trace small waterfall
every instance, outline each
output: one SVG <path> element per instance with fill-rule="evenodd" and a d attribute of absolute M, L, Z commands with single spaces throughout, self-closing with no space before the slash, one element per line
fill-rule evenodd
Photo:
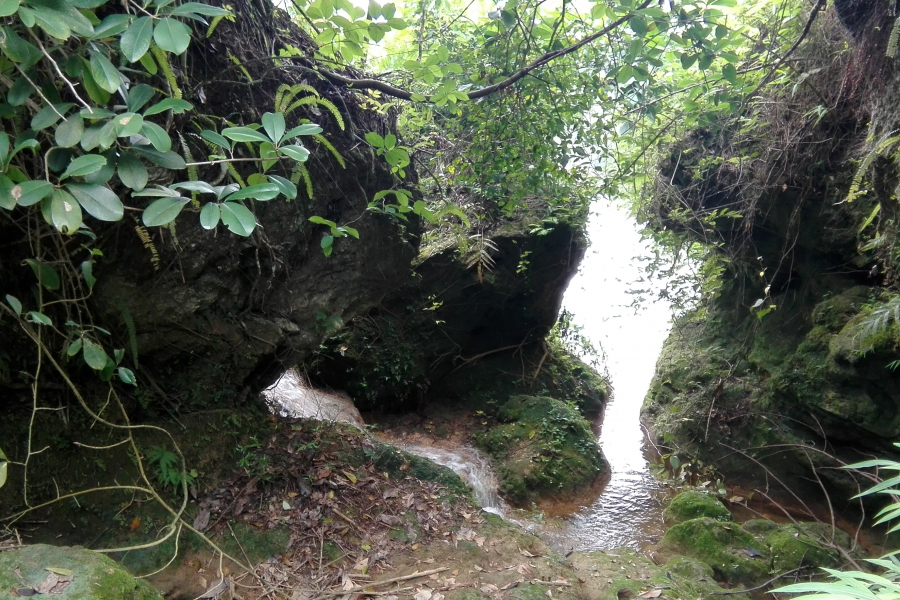
<path fill-rule="evenodd" d="M 412 454 L 428 459 L 436 463 L 449 468 L 467 482 L 472 489 L 477 503 L 483 510 L 502 516 L 504 511 L 497 491 L 498 487 L 497 481 L 488 459 L 475 449 L 468 447 L 462 447 L 451 449 L 441 447 L 399 443 L 389 440 L 385 440 Z"/>
<path fill-rule="evenodd" d="M 275 413 L 287 417 L 311 419 L 334 422 L 345 422 L 361 427 L 365 424 L 349 395 L 342 391 L 329 392 L 311 387 L 295 370 L 291 369 L 284 373 L 277 383 L 262 393 Z"/>

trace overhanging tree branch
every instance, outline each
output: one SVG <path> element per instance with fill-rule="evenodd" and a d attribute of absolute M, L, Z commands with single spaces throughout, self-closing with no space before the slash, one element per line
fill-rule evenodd
<path fill-rule="evenodd" d="M 572 53 L 608 34 L 623 24 L 633 16 L 633 11 L 610 23 L 602 29 L 565 48 L 545 53 L 509 77 L 493 85 L 468 93 L 469 100 L 476 100 L 502 91 L 511 86 L 535 70 L 557 59 Z M 376 79 L 358 79 L 346 76 L 320 68 L 315 71 L 334 83 L 346 84 L 349 88 L 360 90 L 369 89 L 378 91 L 386 95 L 405 100 L 412 100 L 414 93 L 407 90 Z M 649 6 L 653 0 L 644 0 L 636 10 L 640 10 Z"/>

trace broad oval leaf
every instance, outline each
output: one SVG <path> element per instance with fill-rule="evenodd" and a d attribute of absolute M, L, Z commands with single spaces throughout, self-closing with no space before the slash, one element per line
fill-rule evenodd
<path fill-rule="evenodd" d="M 6 300 L 7 302 L 17 315 L 21 315 L 22 311 L 22 305 L 20 301 L 14 296 L 6 294 Z"/>
<path fill-rule="evenodd" d="M 171 11 L 170 15 L 187 15 L 192 13 L 201 15 L 214 17 L 219 16 L 225 16 L 231 14 L 230 11 L 217 7 L 197 2 L 185 2 Z"/>
<path fill-rule="evenodd" d="M 265 131 L 273 143 L 278 144 L 283 138 L 286 128 L 284 116 L 282 113 L 272 113 L 268 112 L 263 115 L 261 121 Z"/>
<path fill-rule="evenodd" d="M 305 147 L 297 145 L 287 145 L 278 149 L 279 153 L 287 156 L 299 162 L 304 162 L 308 159 L 310 152 Z"/>
<path fill-rule="evenodd" d="M 174 170 L 181 170 L 186 168 L 186 164 L 183 158 L 173 151 L 161 152 L 149 146 L 134 145 L 129 148 L 139 154 L 148 160 L 164 168 Z"/>
<path fill-rule="evenodd" d="M 137 62 L 148 50 L 152 40 L 153 28 L 152 18 L 143 16 L 135 20 L 122 35 L 120 39 L 120 47 L 125 58 L 131 63 Z"/>
<path fill-rule="evenodd" d="M 127 110 L 130 112 L 137 112 L 152 99 L 156 92 L 151 86 L 144 84 L 140 84 L 134 85 L 128 90 Z"/>
<path fill-rule="evenodd" d="M 124 185 L 135 191 L 140 191 L 147 185 L 148 179 L 148 171 L 145 165 L 133 153 L 123 152 L 119 158 L 117 171 L 119 178 Z"/>
<path fill-rule="evenodd" d="M 63 190 L 56 189 L 51 193 L 50 202 L 50 214 L 52 225 L 62 233 L 73 235 L 83 223 L 83 217 L 81 208 L 79 204 L 71 194 Z"/>
<path fill-rule="evenodd" d="M 30 206 L 39 202 L 49 195 L 53 190 L 53 186 L 48 182 L 44 180 L 35 180 L 31 181 L 26 181 L 16 185 L 11 189 L 10 193 L 16 201 L 19 206 Z"/>
<path fill-rule="evenodd" d="M 125 367 L 119 367 L 117 370 L 118 378 L 124 383 L 131 385 L 137 385 L 136 377 L 133 372 L 129 369 Z"/>
<path fill-rule="evenodd" d="M 202 130 L 200 134 L 204 139 L 222 148 L 231 151 L 231 144 L 222 136 L 216 132 L 211 130 Z"/>
<path fill-rule="evenodd" d="M 143 113 L 145 117 L 154 115 L 171 109 L 175 114 L 180 114 L 188 110 L 193 110 L 193 105 L 189 102 L 181 99 L 171 98 L 167 98 L 151 106 Z"/>
<path fill-rule="evenodd" d="M 216 194 L 217 190 L 213 186 L 206 182 L 202 181 L 187 181 L 171 184 L 168 186 L 174 189 L 181 189 L 189 191 L 210 194 Z"/>
<path fill-rule="evenodd" d="M 121 84 L 121 78 L 119 72 L 106 56 L 99 52 L 92 52 L 90 56 L 90 72 L 94 81 L 100 88 L 109 93 L 113 93 L 118 89 Z"/>
<path fill-rule="evenodd" d="M 59 147 L 68 148 L 74 147 L 81 142 L 85 132 L 84 121 L 79 114 L 69 116 L 67 120 L 61 123 L 57 128 L 54 136 L 56 143 Z"/>
<path fill-rule="evenodd" d="M 83 350 L 82 354 L 85 361 L 92 369 L 101 370 L 105 368 L 109 358 L 101 346 L 86 338 L 83 340 Z"/>
<path fill-rule="evenodd" d="M 320 134 L 323 130 L 319 125 L 308 123 L 306 124 L 300 125 L 288 131 L 283 137 L 283 139 L 288 139 L 299 136 Z M 369 135 L 367 134 L 367 140 Z"/>
<path fill-rule="evenodd" d="M 224 224 L 235 234 L 245 237 L 249 236 L 256 227 L 256 222 L 255 217 L 251 211 L 242 205 L 234 202 L 225 202 L 220 205 L 221 219 Z"/>
<path fill-rule="evenodd" d="M 263 201 L 271 200 L 276 197 L 280 191 L 278 186 L 270 183 L 247 186 L 228 196 L 226 200 L 231 201 L 247 199 L 253 199 Z"/>
<path fill-rule="evenodd" d="M 276 175 L 268 175 L 269 180 L 278 187 L 280 192 L 288 198 L 293 199 L 297 198 L 298 190 L 295 184 L 286 178 Z"/>
<path fill-rule="evenodd" d="M 64 173 L 60 177 L 60 181 L 69 177 L 76 176 L 83 176 L 97 171 L 105 165 L 107 161 L 105 157 L 93 154 L 76 157 L 68 166 Z"/>
<path fill-rule="evenodd" d="M 4 175 L 0 174 L 0 208 L 11 210 L 15 208 L 18 200 L 13 196 L 12 191 L 15 186 L 14 182 Z"/>
<path fill-rule="evenodd" d="M 119 114 L 113 121 L 116 129 L 117 137 L 129 137 L 141 131 L 143 124 L 143 117 L 135 112 Z"/>
<path fill-rule="evenodd" d="M 57 123 L 73 105 L 72 103 L 62 103 L 43 107 L 39 112 L 35 114 L 31 121 L 31 128 L 35 130 L 43 129 L 51 126 Z"/>
<path fill-rule="evenodd" d="M 91 215 L 99 220 L 111 222 L 121 220 L 124 213 L 124 207 L 121 201 L 112 190 L 104 186 L 89 184 L 77 184 L 73 183 L 66 186 L 67 190 L 76 198 L 81 206 Z M 121 157 L 119 168 L 121 172 Z"/>
<path fill-rule="evenodd" d="M 141 132 L 151 143 L 156 150 L 162 152 L 167 152 L 171 150 L 172 144 L 171 139 L 162 127 L 152 122 L 144 121 Z"/>
<path fill-rule="evenodd" d="M 165 225 L 175 220 L 189 200 L 185 198 L 162 197 L 151 203 L 143 212 L 142 219 L 145 226 L 158 226 Z"/>
<path fill-rule="evenodd" d="M 40 285 L 49 290 L 54 291 L 59 289 L 61 282 L 58 273 L 49 265 L 41 261 L 34 259 L 25 259 L 25 261 L 32 269 Z"/>
<path fill-rule="evenodd" d="M 162 18 L 156 25 L 153 32 L 153 38 L 157 45 L 163 50 L 179 55 L 185 51 L 190 43 L 190 29 L 178 20 L 171 18 Z"/>
<path fill-rule="evenodd" d="M 0 0 L 0 17 L 5 17 L 10 16 L 16 13 L 19 8 L 20 0 Z"/>
<path fill-rule="evenodd" d="M 223 129 L 222 134 L 225 137 L 234 141 L 241 142 L 251 142 L 255 141 L 260 142 L 264 142 L 269 141 L 265 135 L 253 129 L 246 127 L 231 127 Z"/>
<path fill-rule="evenodd" d="M 202 207 L 200 214 L 200 222 L 202 227 L 209 230 L 214 229 L 217 225 L 220 219 L 220 212 L 219 205 L 214 202 L 209 202 Z"/>

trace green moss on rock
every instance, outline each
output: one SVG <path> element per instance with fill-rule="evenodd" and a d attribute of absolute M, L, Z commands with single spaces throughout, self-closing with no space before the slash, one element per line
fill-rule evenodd
<path fill-rule="evenodd" d="M 62 594 L 51 596 L 60 600 L 163 600 L 161 593 L 142 580 L 137 580 L 117 563 L 104 555 L 79 547 L 61 547 L 39 544 L 0 552 L 0 596 L 5 596 L 10 590 L 28 587 L 37 588 L 50 573 L 47 568 L 72 570 L 73 578 Z M 21 576 L 21 581 L 16 575 L 17 571 Z"/>
<path fill-rule="evenodd" d="M 732 515 L 728 509 L 712 495 L 698 491 L 687 491 L 679 494 L 675 497 L 665 511 L 664 516 L 666 522 L 674 524 L 701 517 L 708 517 L 720 521 L 732 521 Z"/>
<path fill-rule="evenodd" d="M 603 457 L 589 424 L 574 406 L 549 397 L 516 396 L 499 408 L 498 416 L 499 424 L 475 437 L 476 444 L 499 462 L 500 491 L 510 501 L 519 505 L 525 505 L 539 498 L 577 490 L 590 485 L 601 475 L 608 472 L 608 465 Z"/>
<path fill-rule="evenodd" d="M 700 560 L 712 567 L 718 577 L 734 583 L 755 583 L 765 579 L 769 571 L 768 561 L 761 558 L 751 558 L 752 550 L 762 551 L 753 535 L 734 524 L 724 523 L 708 517 L 685 521 L 670 528 L 665 534 L 660 544 L 660 550 L 666 553 L 683 555 Z"/>
<path fill-rule="evenodd" d="M 764 539 L 771 552 L 773 569 L 779 572 L 794 569 L 801 566 L 822 567 L 833 567 L 839 564 L 837 553 L 824 547 L 814 539 L 805 533 L 802 528 L 792 525 L 785 525 L 772 532 Z"/>

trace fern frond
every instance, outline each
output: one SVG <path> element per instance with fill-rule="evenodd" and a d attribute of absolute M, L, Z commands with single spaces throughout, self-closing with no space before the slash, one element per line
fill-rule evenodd
<path fill-rule="evenodd" d="M 242 188 L 247 186 L 246 184 L 235 168 L 232 163 L 227 163 L 227 166 L 229 173 L 234 179 L 238 183 L 239 183 Z"/>
<path fill-rule="evenodd" d="M 315 134 L 313 137 L 316 141 L 326 147 L 335 158 L 341 166 L 342 168 L 346 168 L 346 163 L 343 157 L 336 149 L 323 135 L 319 134 Z"/>
<path fill-rule="evenodd" d="M 284 109 L 302 90 L 318 97 L 319 93 L 316 89 L 311 86 L 304 84 L 297 84 L 290 86 L 287 84 L 282 84 L 277 88 L 275 98 L 274 107 L 277 112 L 287 113 L 291 111 Z"/>
<path fill-rule="evenodd" d="M 863 194 L 860 190 L 864 178 L 875 159 L 889 150 L 900 140 L 900 136 L 894 135 L 895 131 L 893 131 L 884 138 L 871 150 L 866 155 L 861 162 L 852 180 L 846 201 L 851 202 Z"/>
<path fill-rule="evenodd" d="M 288 114 L 301 106 L 308 105 L 315 105 L 322 106 L 330 112 L 338 124 L 341 130 L 344 130 L 345 126 L 342 116 L 336 106 L 329 100 L 317 97 L 307 96 L 296 101 L 283 111 L 285 115 Z"/>
<path fill-rule="evenodd" d="M 312 200 L 313 194 L 313 184 L 309 172 L 303 164 L 297 164 L 292 174 L 290 179 L 293 184 L 298 184 L 301 178 L 303 179 L 308 197 Z"/>
<path fill-rule="evenodd" d="M 900 42 L 900 16 L 898 16 L 894 23 L 890 34 L 886 52 L 886 56 L 890 58 L 895 58 L 897 53 L 898 46 L 898 42 Z"/>
<path fill-rule="evenodd" d="M 178 133 L 180 144 L 184 154 L 185 162 L 189 163 L 193 163 L 194 159 L 190 151 L 190 149 L 181 133 Z M 188 166 L 187 169 L 188 176 L 190 181 L 199 181 L 199 172 L 197 166 Z M 191 192 L 191 201 L 194 208 L 200 208 L 200 204 L 196 192 Z"/>
<path fill-rule="evenodd" d="M 483 270 L 492 271 L 496 263 L 490 253 L 499 251 L 499 247 L 482 233 L 469 236 L 469 239 L 474 241 L 468 254 L 463 259 L 466 268 L 477 267 L 477 271 L 480 283 L 483 283 Z"/>
<path fill-rule="evenodd" d="M 155 59 L 163 73 L 168 84 L 173 98 L 178 99 L 182 99 L 182 90 L 178 87 L 176 78 L 167 57 L 166 52 L 161 49 L 153 42 L 151 42 L 150 51 L 152 55 Z"/>
<path fill-rule="evenodd" d="M 858 345 L 862 346 L 872 337 L 886 330 L 894 323 L 900 322 L 900 295 L 893 297 L 882 305 L 876 308 L 859 323 L 857 327 L 857 332 L 855 337 Z"/>

